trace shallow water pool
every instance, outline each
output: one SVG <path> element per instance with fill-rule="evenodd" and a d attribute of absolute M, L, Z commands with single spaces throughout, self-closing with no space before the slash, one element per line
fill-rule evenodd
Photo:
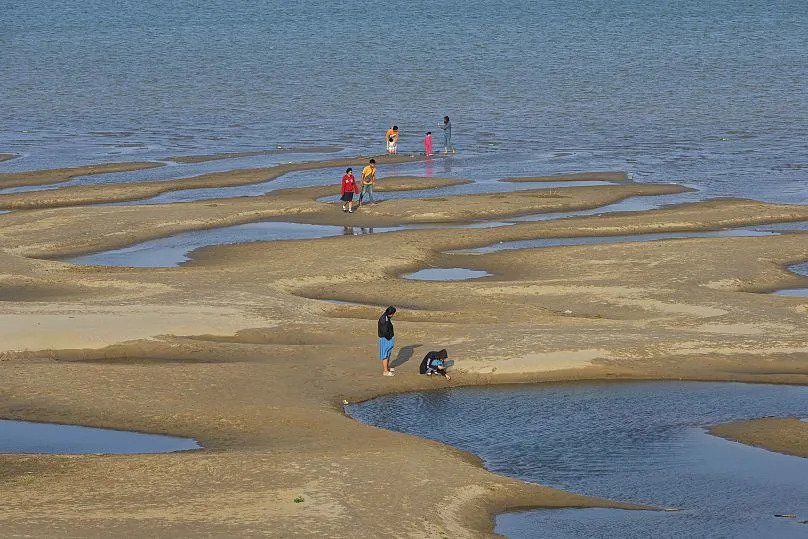
<path fill-rule="evenodd" d="M 193 439 L 162 435 L 79 426 L 8 420 L 0 420 L 0 453 L 90 454 L 129 454 L 160 453 L 201 449 L 200 445 Z"/>
<path fill-rule="evenodd" d="M 583 245 L 642 242 L 677 239 L 721 237 L 747 237 L 776 235 L 778 232 L 755 230 L 757 229 L 727 229 L 728 230 L 659 233 L 615 236 L 591 236 L 556 238 L 543 238 L 537 239 L 501 242 L 477 248 L 458 250 L 452 252 L 467 254 L 482 254 L 517 249 Z"/>
<path fill-rule="evenodd" d="M 312 239 L 343 235 L 361 235 L 388 232 L 402 229 L 397 227 L 372 227 L 317 225 L 286 222 L 257 222 L 238 225 L 186 232 L 163 238 L 159 238 L 122 248 L 82 256 L 66 260 L 70 263 L 84 265 L 98 265 L 122 267 L 173 267 L 188 261 L 192 251 L 206 246 L 265 241 Z"/>
<path fill-rule="evenodd" d="M 345 408 L 352 417 L 377 426 L 438 440 L 478 454 L 491 471 L 583 494 L 681 510 L 674 513 L 591 510 L 544 510 L 499 515 L 496 532 L 515 537 L 806 537 L 808 527 L 798 522 L 808 519 L 808 459 L 778 454 L 707 435 L 703 427 L 732 420 L 768 416 L 805 416 L 808 409 L 808 387 L 729 383 L 671 382 L 601 382 L 448 389 L 382 397 Z M 796 519 L 781 519 L 774 514 L 796 514 Z"/>
<path fill-rule="evenodd" d="M 804 297 L 808 296 L 808 288 L 792 288 L 788 289 L 783 289 L 773 292 L 778 295 L 791 296 Z M 804 276 L 808 276 L 808 262 L 806 262 L 790 266 L 788 269 L 794 273 Z"/>
<path fill-rule="evenodd" d="M 411 273 L 402 275 L 402 278 L 414 280 L 445 281 L 454 281 L 475 279 L 493 275 L 485 271 L 475 270 L 464 268 L 428 268 Z"/>

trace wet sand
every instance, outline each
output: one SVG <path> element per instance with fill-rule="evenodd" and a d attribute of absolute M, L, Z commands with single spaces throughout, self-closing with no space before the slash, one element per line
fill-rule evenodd
<path fill-rule="evenodd" d="M 797 418 L 776 418 L 772 417 L 733 422 L 714 426 L 709 429 L 708 433 L 749 445 L 763 448 L 772 451 L 802 457 L 808 457 L 808 422 L 804 422 Z"/>
<path fill-rule="evenodd" d="M 560 175 L 544 176 L 513 177 L 505 178 L 499 181 L 514 183 L 555 182 L 560 181 L 607 181 L 621 183 L 630 181 L 627 174 L 621 171 L 602 171 L 598 172 L 585 172 L 564 174 Z"/>
<path fill-rule="evenodd" d="M 741 238 L 706 238 L 632 244 L 607 244 L 462 255 L 445 251 L 534 237 L 629 234 L 677 230 L 698 230 L 808 219 L 808 207 L 723 199 L 650 211 L 485 228 L 410 230 L 383 234 L 209 247 L 194 252 L 192 261 L 174 269 L 82 267 L 48 259 L 115 248 L 183 231 L 268 219 L 363 227 L 422 222 L 460 223 L 529 213 L 593 207 L 631 196 L 681 192 L 678 186 L 628 184 L 450 197 L 439 199 L 394 199 L 392 190 L 446 185 L 442 179 L 382 178 L 390 197 L 350 215 L 316 199 L 335 192 L 333 187 L 280 190 L 268 196 L 164 205 L 36 209 L 0 215 L 0 281 L 5 292 L 0 303 L 3 384 L 0 388 L 0 417 L 155 432 L 196 438 L 206 449 L 196 453 L 139 456 L 0 455 L 5 503 L 0 511 L 7 534 L 104 536 L 124 534 L 139 536 L 376 536 L 477 537 L 491 534 L 493 513 L 519 507 L 624 506 L 498 476 L 485 470 L 476 457 L 441 444 L 360 424 L 344 416 L 342 405 L 389 392 L 421 390 L 439 386 L 604 378 L 668 378 L 808 383 L 807 300 L 755 293 L 789 286 L 801 279 L 785 267 L 808 257 L 805 234 Z M 372 305 L 403 305 L 396 317 L 395 377 L 383 377 L 375 355 L 377 307 L 318 301 L 318 297 Z M 398 276 L 429 267 L 463 267 L 495 274 L 479 280 L 446 282 L 406 280 Z M 456 365 L 451 382 L 417 375 L 421 355 L 437 346 L 449 348 Z M 72 204 L 68 188 L 38 195 Z"/>

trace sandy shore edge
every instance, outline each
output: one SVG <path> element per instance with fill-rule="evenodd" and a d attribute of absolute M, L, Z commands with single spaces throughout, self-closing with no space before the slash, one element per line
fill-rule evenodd
<path fill-rule="evenodd" d="M 804 422 L 798 417 L 771 417 L 732 422 L 713 426 L 707 430 L 710 434 L 748 445 L 762 448 L 771 451 L 800 457 L 808 458 L 808 422 Z"/>

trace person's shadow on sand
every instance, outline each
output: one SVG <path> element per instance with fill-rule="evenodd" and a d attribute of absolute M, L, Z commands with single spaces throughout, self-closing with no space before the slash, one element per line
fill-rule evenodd
<path fill-rule="evenodd" d="M 422 346 L 422 344 L 415 344 L 401 347 L 398 353 L 396 358 L 390 363 L 389 367 L 398 367 L 402 365 L 411 359 L 413 355 L 416 348 Z"/>

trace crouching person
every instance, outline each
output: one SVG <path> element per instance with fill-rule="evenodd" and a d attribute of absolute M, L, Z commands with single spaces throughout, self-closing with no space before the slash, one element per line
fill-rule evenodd
<path fill-rule="evenodd" d="M 439 351 L 432 351 L 428 352 L 422 361 L 419 370 L 420 374 L 432 375 L 437 374 L 444 376 L 448 381 L 450 378 L 446 371 L 446 361 L 448 354 L 446 348 Z"/>

